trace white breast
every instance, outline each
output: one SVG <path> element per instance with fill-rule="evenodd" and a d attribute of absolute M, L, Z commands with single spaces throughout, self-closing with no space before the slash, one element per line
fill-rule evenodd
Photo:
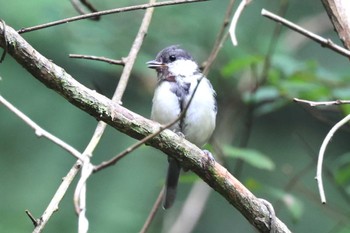
<path fill-rule="evenodd" d="M 193 75 L 194 71 L 196 71 L 198 67 L 198 66 L 194 61 L 190 60 L 186 60 L 180 59 L 181 60 L 176 60 L 176 61 L 169 64 L 168 65 L 169 72 L 175 76 L 189 77 Z"/>
<path fill-rule="evenodd" d="M 199 79 L 203 76 L 198 71 L 198 66 L 194 61 L 188 60 L 176 60 L 176 61 L 168 65 L 169 72 L 175 76 L 176 83 L 174 82 L 162 81 L 156 89 L 154 94 L 151 118 L 156 121 L 162 124 L 166 124 L 175 120 L 188 103 L 194 91 Z M 177 131 L 180 131 L 184 134 L 186 139 L 200 147 L 202 147 L 207 142 L 214 130 L 215 126 L 216 116 L 215 105 L 216 103 L 214 95 L 215 93 L 211 86 L 209 80 L 203 77 L 196 91 L 191 103 L 181 124 L 178 123 L 170 129 Z M 185 96 L 178 97 L 173 91 L 177 88 L 188 86 L 190 83 L 188 93 L 183 93 Z M 178 87 L 174 87 L 174 85 L 179 85 Z M 182 98 L 181 102 L 178 98 Z M 180 108 L 180 101 L 182 105 Z"/>
<path fill-rule="evenodd" d="M 173 121 L 179 116 L 181 109 L 180 109 L 178 97 L 171 91 L 171 83 L 166 81 L 162 81 L 156 89 L 154 94 L 153 101 L 151 116 L 151 119 L 156 121 L 160 123 L 161 124 L 167 124 Z M 171 129 L 179 130 L 179 125 L 177 122 Z"/>
<path fill-rule="evenodd" d="M 211 86 L 208 79 L 204 77 L 201 81 L 195 93 L 191 103 L 187 111 L 183 126 L 183 132 L 186 138 L 187 139 L 198 146 L 201 147 L 206 143 L 212 134 L 215 128 L 216 116 L 216 111 L 214 111 L 215 106 L 215 102 L 214 91 Z M 191 84 L 190 93 L 184 102 L 186 105 L 190 99 L 190 97 L 194 90 L 197 84 L 197 80 Z"/>

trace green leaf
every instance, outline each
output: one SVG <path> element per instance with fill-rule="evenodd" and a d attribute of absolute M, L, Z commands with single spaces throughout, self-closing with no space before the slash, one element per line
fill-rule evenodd
<path fill-rule="evenodd" d="M 224 66 L 221 72 L 221 74 L 225 77 L 231 77 L 231 76 L 239 71 L 251 66 L 251 65 L 261 63 L 259 62 L 263 61 L 263 57 L 259 56 L 250 56 L 248 57 L 243 57 L 245 58 L 231 60 L 228 64 Z"/>
<path fill-rule="evenodd" d="M 270 86 L 262 86 L 253 94 L 252 94 L 248 92 L 243 93 L 243 100 L 247 103 L 253 102 L 257 105 L 260 101 L 261 102 L 271 101 L 279 98 L 280 96 L 279 92 L 276 87 Z"/>
<path fill-rule="evenodd" d="M 237 158 L 241 159 L 252 166 L 261 169 L 269 170 L 273 170 L 275 168 L 275 164 L 273 162 L 269 157 L 258 151 L 253 149 L 245 149 L 229 146 L 225 146 L 224 149 L 224 153 L 228 156 L 232 158 Z"/>

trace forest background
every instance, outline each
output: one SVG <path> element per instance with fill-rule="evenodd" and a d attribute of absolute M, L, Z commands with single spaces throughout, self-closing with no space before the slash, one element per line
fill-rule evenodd
<path fill-rule="evenodd" d="M 216 130 L 210 144 L 212 149 L 221 148 L 225 167 L 251 191 L 257 196 L 268 200 L 274 207 L 278 217 L 294 232 L 349 232 L 350 178 L 349 169 L 349 129 L 347 125 L 336 134 L 327 150 L 324 164 L 325 174 L 325 189 L 328 201 L 326 205 L 321 205 L 315 179 L 317 154 L 323 139 L 331 127 L 350 111 L 348 106 L 313 107 L 293 102 L 293 98 L 321 101 L 350 98 L 348 59 L 284 27 L 275 35 L 276 23 L 260 15 L 262 7 L 276 13 L 283 13 L 284 17 L 336 43 L 341 43 L 320 1 L 293 1 L 285 2 L 260 0 L 248 5 L 239 19 L 236 33 L 239 45 L 234 48 L 229 38 L 224 44 L 208 75 L 217 93 L 219 111 Z M 32 230 L 32 224 L 25 212 L 26 208 L 35 216 L 41 215 L 75 159 L 63 150 L 47 140 L 38 139 L 32 130 L 5 107 L 0 105 L 0 232 L 28 232 Z M 144 10 L 105 16 L 98 22 L 83 20 L 23 34 L 24 38 L 38 51 L 71 74 L 77 81 L 111 98 L 120 75 L 122 67 L 105 63 L 69 58 L 68 54 L 85 54 L 120 59 L 127 55 L 144 15 Z M 143 146 L 123 159 L 115 166 L 100 172 L 89 179 L 87 198 L 90 232 L 139 232 L 164 182 L 167 160 L 163 153 L 149 146 Z M 191 4 L 156 8 L 146 37 L 135 63 L 129 83 L 122 101 L 123 106 L 145 117 L 149 118 L 153 93 L 156 83 L 155 73 L 144 64 L 154 58 L 158 51 L 169 45 L 179 44 L 193 55 L 200 64 L 207 59 L 220 29 L 229 1 L 217 0 Z M 96 126 L 96 120 L 38 82 L 8 55 L 0 67 L 0 94 L 45 129 L 81 151 L 85 148 Z M 13 28 L 19 29 L 72 16 L 77 14 L 69 1 L 8 1 L 0 0 L 0 18 Z M 193 232 L 256 232 L 249 222 L 221 196 L 212 191 Z M 181 179 L 177 201 L 172 209 L 158 212 L 149 232 L 167 232 L 179 214 L 197 176 L 188 171 Z M 74 182 L 46 227 L 45 232 L 76 232 L 77 220 L 73 206 Z M 91 160 L 97 164 L 108 159 L 136 141 L 112 128 L 108 127 Z M 100 1 L 93 1 L 94 6 L 100 10 L 145 3 L 144 1 Z M 263 75 L 267 59 L 270 64 Z"/>

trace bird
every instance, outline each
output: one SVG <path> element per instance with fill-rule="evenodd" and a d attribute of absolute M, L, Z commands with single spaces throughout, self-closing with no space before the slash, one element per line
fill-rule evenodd
<path fill-rule="evenodd" d="M 157 74 L 157 83 L 152 102 L 151 119 L 163 125 L 168 124 L 176 120 L 180 115 L 185 108 L 186 110 L 185 115 L 169 128 L 200 148 L 206 144 L 215 129 L 217 109 L 216 94 L 210 82 L 202 73 L 198 65 L 189 52 L 181 48 L 177 45 L 172 45 L 165 48 L 159 52 L 154 60 L 147 62 L 148 68 L 155 69 Z M 167 209 L 171 207 L 175 201 L 177 186 L 180 174 L 181 167 L 178 161 L 168 155 L 168 169 L 165 186 L 165 191 L 163 203 L 163 208 Z"/>

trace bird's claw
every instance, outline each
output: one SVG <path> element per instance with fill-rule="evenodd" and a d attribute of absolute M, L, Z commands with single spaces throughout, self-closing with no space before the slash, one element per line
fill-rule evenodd
<path fill-rule="evenodd" d="M 211 153 L 212 152 L 210 152 L 207 150 L 203 150 L 204 154 L 205 152 L 206 158 L 206 162 L 205 160 L 206 164 L 205 163 L 206 167 L 213 166 L 215 163 L 215 159 Z"/>
<path fill-rule="evenodd" d="M 177 135 L 183 138 L 185 138 L 185 136 L 182 132 L 178 131 L 180 132 L 176 132 Z"/>

